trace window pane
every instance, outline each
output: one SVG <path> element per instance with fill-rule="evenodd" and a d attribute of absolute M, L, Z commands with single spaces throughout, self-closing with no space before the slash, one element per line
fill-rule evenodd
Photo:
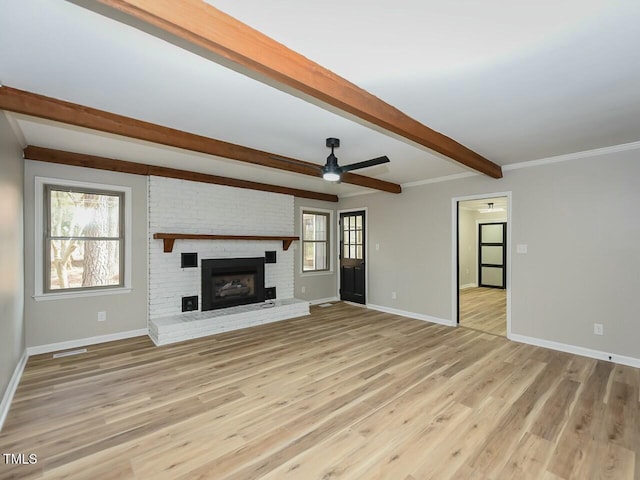
<path fill-rule="evenodd" d="M 324 213 L 308 212 L 303 212 L 302 219 L 303 252 L 302 271 L 317 271 L 329 269 L 328 246 L 329 234 L 329 215 Z"/>
<path fill-rule="evenodd" d="M 361 216 L 357 216 L 355 217 L 356 221 L 356 228 L 361 229 L 362 227 L 362 218 Z"/>
<path fill-rule="evenodd" d="M 356 237 L 356 242 L 357 244 L 361 244 L 363 243 L 362 238 L 362 231 L 358 229 Z"/>
<path fill-rule="evenodd" d="M 315 215 L 311 214 L 303 214 L 303 239 L 308 240 L 313 239 L 315 227 L 314 219 Z"/>
<path fill-rule="evenodd" d="M 44 191 L 44 211 L 38 212 L 38 216 L 43 225 L 42 246 L 46 264 L 42 264 L 43 293 L 56 292 L 67 289 L 90 289 L 94 287 L 119 287 L 124 285 L 125 279 L 123 267 L 125 243 L 124 232 L 124 206 L 125 192 L 117 191 L 119 187 L 99 189 L 82 186 L 65 185 L 63 181 L 59 184 L 38 184 Z"/>
<path fill-rule="evenodd" d="M 357 246 L 356 249 L 356 258 L 358 259 L 362 259 L 363 257 L 363 247 L 361 246 Z"/>
<path fill-rule="evenodd" d="M 355 245 L 351 245 L 350 247 L 349 254 L 349 258 L 356 258 L 356 249 Z"/>
<path fill-rule="evenodd" d="M 326 252 L 326 242 L 319 242 L 315 244 L 315 270 L 327 270 L 328 268 Z"/>
<path fill-rule="evenodd" d="M 315 235 L 315 240 L 326 240 L 327 230 L 327 217 L 323 215 L 315 215 L 315 228 L 316 226 Z"/>
<path fill-rule="evenodd" d="M 344 245 L 343 252 L 343 258 L 348 259 L 350 258 L 349 253 L 349 247 L 348 245 Z"/>
<path fill-rule="evenodd" d="M 54 186 L 50 191 L 49 226 L 51 236 L 120 237 L 120 196 L 116 194 L 106 194 L 56 190 Z"/>
<path fill-rule="evenodd" d="M 50 240 L 50 289 L 55 290 L 69 288 L 79 288 L 101 286 L 115 286 L 120 285 L 120 251 L 122 244 L 120 240 Z"/>
<path fill-rule="evenodd" d="M 503 269 L 495 267 L 482 267 L 481 275 L 482 275 L 481 279 L 482 285 L 487 285 L 492 286 L 503 287 Z"/>
<path fill-rule="evenodd" d="M 303 271 L 326 270 L 328 269 L 327 242 L 307 242 L 304 244 L 303 261 Z"/>
<path fill-rule="evenodd" d="M 328 230 L 328 215 L 311 213 L 303 213 L 303 240 L 327 240 Z"/>
<path fill-rule="evenodd" d="M 309 242 L 304 243 L 303 262 L 303 271 L 315 270 L 315 261 L 314 248 L 314 244 Z"/>
<path fill-rule="evenodd" d="M 490 224 L 486 225 L 481 223 L 481 243 L 503 243 L 503 224 Z"/>
<path fill-rule="evenodd" d="M 503 261 L 503 246 L 481 246 L 481 264 L 487 264 L 502 265 Z"/>

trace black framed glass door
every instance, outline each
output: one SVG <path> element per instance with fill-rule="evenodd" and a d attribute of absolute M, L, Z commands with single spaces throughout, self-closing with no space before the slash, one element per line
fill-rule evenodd
<path fill-rule="evenodd" d="M 494 223 L 483 223 L 478 225 L 478 265 L 479 287 L 506 288 L 506 222 L 496 222 Z"/>
<path fill-rule="evenodd" d="M 366 277 L 365 270 L 365 212 L 363 211 L 340 213 L 340 299 L 362 304 L 366 304 L 365 291 L 365 281 Z"/>

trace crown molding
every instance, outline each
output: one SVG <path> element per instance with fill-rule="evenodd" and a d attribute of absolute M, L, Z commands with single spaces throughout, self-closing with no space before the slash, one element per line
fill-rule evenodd
<path fill-rule="evenodd" d="M 615 153 L 640 149 L 640 141 L 600 148 L 596 149 L 566 154 L 529 161 L 511 164 L 503 166 L 503 171 L 515 170 L 524 168 L 528 168 L 574 160 L 578 160 L 603 155 L 607 155 Z"/>
<path fill-rule="evenodd" d="M 599 156 L 640 149 L 640 141 L 634 142 L 567 154 L 550 157 L 506 165 L 502 166 L 503 172 L 527 168 L 532 168 L 545 165 L 589 158 Z M 479 173 L 473 172 L 462 173 L 401 184 L 402 189 L 429 184 L 451 181 L 480 175 Z M 348 196 L 355 196 L 376 192 L 364 192 L 360 193 L 349 194 Z M 340 198 L 347 197 L 347 195 L 341 195 Z"/>

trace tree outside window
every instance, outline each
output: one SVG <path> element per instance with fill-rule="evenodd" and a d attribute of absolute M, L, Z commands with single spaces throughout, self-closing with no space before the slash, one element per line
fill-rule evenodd
<path fill-rule="evenodd" d="M 75 289 L 118 287 L 123 286 L 124 210 L 124 193 L 50 185 L 45 185 L 45 211 L 44 246 L 45 254 L 44 285 L 47 292 Z"/>
<path fill-rule="evenodd" d="M 329 270 L 329 214 L 327 213 L 304 211 L 302 217 L 302 237 L 303 257 L 302 268 L 303 272 L 324 271 Z"/>

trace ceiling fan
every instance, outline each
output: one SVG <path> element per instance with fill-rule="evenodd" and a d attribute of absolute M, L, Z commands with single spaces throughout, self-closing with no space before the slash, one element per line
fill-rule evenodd
<path fill-rule="evenodd" d="M 331 153 L 327 158 L 326 165 L 317 167 L 324 180 L 336 182 L 339 181 L 343 173 L 354 170 L 378 165 L 390 162 L 390 160 L 386 155 L 368 160 L 343 166 L 338 166 L 338 159 L 334 153 L 334 149 L 340 147 L 340 140 L 337 138 L 326 138 L 326 146 L 331 149 Z M 287 161 L 292 161 L 292 160 L 282 157 L 271 155 L 272 158 Z"/>
<path fill-rule="evenodd" d="M 368 167 L 390 162 L 390 160 L 387 156 L 383 156 L 372 159 L 343 166 L 339 166 L 337 157 L 334 154 L 334 148 L 338 148 L 340 145 L 340 140 L 336 138 L 326 138 L 326 146 L 331 149 L 331 153 L 327 158 L 327 162 L 322 168 L 323 179 L 330 181 L 336 181 L 340 180 L 342 173 L 354 170 Z"/>

